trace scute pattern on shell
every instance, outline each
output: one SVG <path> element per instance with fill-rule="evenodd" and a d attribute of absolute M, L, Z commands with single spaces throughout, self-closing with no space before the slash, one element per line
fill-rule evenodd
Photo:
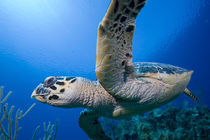
<path fill-rule="evenodd" d="M 160 63 L 144 62 L 136 62 L 138 63 L 134 63 L 134 67 L 136 71 L 137 74 L 152 73 L 159 73 L 174 74 L 181 74 L 185 72 L 186 72 L 190 71 L 183 68 L 177 67 L 172 65 Z"/>

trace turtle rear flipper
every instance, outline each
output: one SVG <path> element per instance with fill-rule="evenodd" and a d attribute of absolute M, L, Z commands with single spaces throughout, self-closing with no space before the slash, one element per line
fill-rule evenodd
<path fill-rule="evenodd" d="M 185 88 L 184 92 L 185 94 L 186 95 L 191 98 L 198 103 L 198 100 L 192 93 L 189 89 Z"/>
<path fill-rule="evenodd" d="M 95 111 L 90 111 L 92 110 L 85 109 L 85 110 L 81 112 L 79 119 L 79 124 L 80 128 L 82 128 L 86 133 L 89 137 L 90 138 L 94 140 L 111 140 L 111 138 L 107 136 L 101 126 L 101 125 L 98 120 L 99 117 Z"/>

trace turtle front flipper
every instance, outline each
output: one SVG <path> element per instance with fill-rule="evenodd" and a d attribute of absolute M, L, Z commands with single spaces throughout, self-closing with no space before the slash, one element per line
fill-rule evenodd
<path fill-rule="evenodd" d="M 95 111 L 90 111 L 92 110 L 85 109 L 85 110 L 81 112 L 79 119 L 79 124 L 80 128 L 82 128 L 86 133 L 89 137 L 90 138 L 94 140 L 111 140 L 111 138 L 106 135 L 101 126 L 101 125 L 98 120 L 99 117 Z"/>
<path fill-rule="evenodd" d="M 98 30 L 97 41 L 96 69 L 95 69 L 97 77 L 100 83 L 108 93 L 116 97 L 117 96 L 126 98 L 130 95 L 123 95 L 120 93 L 122 88 L 126 82 L 131 81 L 135 79 L 135 72 L 132 61 L 133 56 L 132 55 L 132 43 L 135 26 L 135 22 L 136 18 L 140 11 L 144 6 L 147 0 L 112 0 L 112 1 L 106 14 L 99 26 Z"/>

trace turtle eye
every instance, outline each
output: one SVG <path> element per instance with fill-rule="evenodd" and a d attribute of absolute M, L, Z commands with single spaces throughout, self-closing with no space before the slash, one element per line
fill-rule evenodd
<path fill-rule="evenodd" d="M 50 77 L 48 78 L 44 81 L 44 85 L 42 86 L 46 87 L 49 87 L 53 85 L 56 81 L 56 78 L 54 77 Z"/>

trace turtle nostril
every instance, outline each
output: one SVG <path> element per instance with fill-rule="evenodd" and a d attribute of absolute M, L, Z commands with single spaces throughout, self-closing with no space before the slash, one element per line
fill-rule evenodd
<path fill-rule="evenodd" d="M 47 78 L 44 82 L 44 87 L 49 87 L 53 85 L 56 81 L 56 78 L 54 77 L 51 77 Z"/>

